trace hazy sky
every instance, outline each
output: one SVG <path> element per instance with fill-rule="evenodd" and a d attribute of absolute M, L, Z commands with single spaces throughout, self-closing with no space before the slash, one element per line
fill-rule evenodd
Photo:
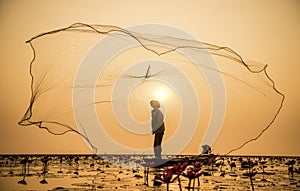
<path fill-rule="evenodd" d="M 124 27 L 140 24 L 152 23 L 173 26 L 191 34 L 201 41 L 219 45 L 231 47 L 246 59 L 268 64 L 268 71 L 270 75 L 276 82 L 277 88 L 287 96 L 282 111 L 274 124 L 257 142 L 250 144 L 238 152 L 244 154 L 298 155 L 300 151 L 299 147 L 300 143 L 299 138 L 300 133 L 298 116 L 300 91 L 298 83 L 300 79 L 300 58 L 298 57 L 300 40 L 300 4 L 298 0 L 266 0 L 262 1 L 258 0 L 198 1 L 153 1 L 117 1 L 113 0 L 107 1 L 30 1 L 1 0 L 0 6 L 1 70 L 1 97 L 0 101 L 2 108 L 0 114 L 1 123 L 0 132 L 0 153 L 81 153 L 90 152 L 80 137 L 72 133 L 61 136 L 54 136 L 36 127 L 22 127 L 17 125 L 28 105 L 30 97 L 30 86 L 29 63 L 32 58 L 32 53 L 29 46 L 25 41 L 40 33 L 68 26 L 76 22 L 81 22 L 91 24 L 109 24 Z"/>

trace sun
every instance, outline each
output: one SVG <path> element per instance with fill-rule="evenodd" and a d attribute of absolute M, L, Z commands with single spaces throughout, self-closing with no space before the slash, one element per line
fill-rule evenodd
<path fill-rule="evenodd" d="M 168 97 L 168 93 L 166 89 L 162 88 L 160 88 L 155 92 L 155 96 L 157 100 L 163 101 Z"/>
<path fill-rule="evenodd" d="M 177 108 L 173 105 L 177 105 L 179 102 L 178 96 L 173 88 L 162 82 L 157 80 L 149 80 L 138 84 L 131 90 L 129 98 L 129 104 L 130 112 L 133 118 L 138 121 L 141 122 L 145 122 L 149 121 L 149 108 L 152 109 L 149 104 L 151 100 L 156 100 L 161 103 L 162 108 Z"/>

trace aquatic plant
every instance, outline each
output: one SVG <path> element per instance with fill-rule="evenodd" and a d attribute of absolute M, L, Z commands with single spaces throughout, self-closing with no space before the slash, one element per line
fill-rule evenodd
<path fill-rule="evenodd" d="M 230 166 L 231 172 L 233 168 L 236 168 L 236 164 L 233 160 L 231 163 L 230 161 Z"/>
<path fill-rule="evenodd" d="M 155 166 L 155 162 L 144 162 L 140 164 L 144 167 L 144 185 L 149 185 L 148 178 L 149 172 L 149 168 Z"/>
<path fill-rule="evenodd" d="M 23 158 L 20 162 L 22 165 L 22 169 L 23 179 L 20 181 L 18 181 L 18 184 L 28 185 L 27 184 L 26 180 L 25 182 L 26 174 L 26 168 L 29 157 L 27 156 Z"/>
<path fill-rule="evenodd" d="M 79 158 L 77 155 L 74 159 L 75 165 L 75 169 L 74 174 L 79 175 L 79 171 L 78 173 L 79 169 Z"/>
<path fill-rule="evenodd" d="M 195 179 L 197 179 L 198 187 L 200 187 L 200 181 L 199 177 L 203 174 L 203 171 L 201 171 L 203 163 L 199 162 L 196 162 L 192 163 L 192 165 L 187 167 L 185 171 L 184 171 L 182 175 L 190 180 L 189 181 L 187 188 L 190 190 L 191 188 L 194 189 L 195 187 Z M 193 186 L 191 186 L 191 182 L 193 181 Z"/>
<path fill-rule="evenodd" d="M 212 165 L 211 166 L 211 174 L 212 176 L 214 171 L 213 167 L 216 161 L 214 157 L 209 157 L 208 160 L 208 164 Z"/>
<path fill-rule="evenodd" d="M 293 179 L 294 177 L 294 166 L 292 165 L 294 165 L 296 161 L 295 160 L 291 160 L 287 162 L 284 164 L 288 165 L 288 172 L 289 178 Z"/>
<path fill-rule="evenodd" d="M 35 160 L 30 158 L 27 160 L 28 167 L 27 165 L 27 167 L 28 171 L 27 169 L 27 175 L 31 176 L 29 175 L 31 175 L 30 172 L 30 164 Z"/>
<path fill-rule="evenodd" d="M 62 173 L 62 169 L 60 168 L 62 168 L 63 156 L 59 156 L 59 171 L 56 173 Z"/>
<path fill-rule="evenodd" d="M 252 169 L 248 169 L 248 171 L 242 174 L 245 176 L 249 177 L 251 185 L 252 191 L 254 191 L 253 179 L 252 179 L 257 173 L 258 172 Z"/>
<path fill-rule="evenodd" d="M 218 166 L 219 167 L 219 171 L 222 172 L 222 168 L 224 165 L 224 159 L 222 156 L 221 159 L 215 163 L 217 167 Z"/>
<path fill-rule="evenodd" d="M 137 159 L 135 160 L 134 160 L 136 171 L 137 172 L 139 172 L 140 164 L 141 166 L 142 160 L 141 159 Z"/>
<path fill-rule="evenodd" d="M 260 161 L 261 166 L 263 173 L 262 171 L 263 175 L 265 172 L 264 168 L 267 167 L 264 165 L 268 162 L 264 161 Z"/>
<path fill-rule="evenodd" d="M 173 179 L 174 172 L 173 168 L 165 167 L 162 173 L 163 174 L 157 174 L 155 177 L 155 178 L 160 180 L 165 183 L 167 187 L 167 191 L 169 191 L 169 184 L 174 182 L 177 178 L 178 180 L 178 176 L 175 176 Z"/>
<path fill-rule="evenodd" d="M 177 175 L 178 177 L 178 183 L 180 191 L 182 190 L 181 185 L 180 175 L 182 175 L 182 174 L 187 166 L 188 166 L 188 162 L 184 162 L 182 165 L 180 162 L 178 164 L 174 164 L 173 167 L 173 173 Z"/>
<path fill-rule="evenodd" d="M 46 178 L 46 174 L 48 171 L 47 172 L 48 166 L 48 161 L 51 160 L 51 157 L 47 156 L 45 156 L 41 158 L 41 162 L 43 163 L 43 167 L 41 175 L 42 173 L 43 175 L 43 180 L 40 181 L 41 184 L 48 184 L 48 183 L 45 178 Z"/>
<path fill-rule="evenodd" d="M 12 175 L 13 174 L 14 174 L 13 170 L 12 170 L 15 165 L 15 157 L 9 157 L 9 161 L 8 159 L 7 164 L 9 163 L 10 170 L 8 174 Z"/>

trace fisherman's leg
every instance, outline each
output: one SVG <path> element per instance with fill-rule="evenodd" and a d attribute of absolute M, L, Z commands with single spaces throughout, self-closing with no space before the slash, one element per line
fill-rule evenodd
<path fill-rule="evenodd" d="M 157 158 L 158 152 L 157 148 L 158 144 L 158 138 L 157 134 L 154 134 L 154 146 L 153 144 L 155 158 Z"/>
<path fill-rule="evenodd" d="M 154 137 L 154 152 L 155 158 L 161 158 L 161 153 L 160 155 L 161 151 L 161 145 L 160 147 L 161 141 L 161 135 L 160 133 L 156 133 Z"/>
<path fill-rule="evenodd" d="M 161 153 L 162 151 L 161 144 L 163 136 L 163 133 L 160 133 L 156 134 L 156 139 L 155 137 L 156 141 L 155 152 L 155 157 L 157 158 L 161 158 Z"/>

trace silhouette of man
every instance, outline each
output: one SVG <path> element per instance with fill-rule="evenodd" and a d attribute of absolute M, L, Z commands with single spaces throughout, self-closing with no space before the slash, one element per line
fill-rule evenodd
<path fill-rule="evenodd" d="M 151 100 L 150 103 L 150 104 L 153 109 L 151 112 L 152 119 L 151 123 L 152 129 L 152 134 L 154 134 L 154 152 L 155 158 L 161 159 L 161 153 L 162 151 L 161 144 L 165 129 L 164 122 L 164 118 L 163 113 L 159 110 L 160 106 L 160 104 L 159 102 L 155 100 Z"/>

